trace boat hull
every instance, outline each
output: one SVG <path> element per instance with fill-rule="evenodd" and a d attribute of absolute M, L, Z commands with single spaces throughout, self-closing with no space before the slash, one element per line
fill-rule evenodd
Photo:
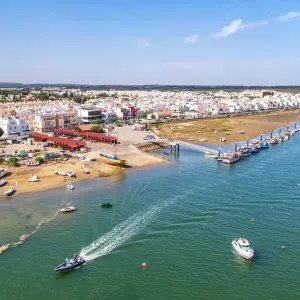
<path fill-rule="evenodd" d="M 71 270 L 85 263 L 86 262 L 83 258 L 82 260 L 78 261 L 75 263 L 69 264 L 69 265 L 64 263 L 57 266 L 54 270 L 57 272 L 62 272 Z"/>
<path fill-rule="evenodd" d="M 242 251 L 240 251 L 240 249 L 236 241 L 234 239 L 232 242 L 232 248 L 236 251 L 238 255 L 245 259 L 249 260 L 253 259 L 254 255 L 254 251 L 253 250 L 248 253 L 246 253 Z"/>
<path fill-rule="evenodd" d="M 126 162 L 126 160 L 112 159 L 105 157 L 101 156 L 100 159 L 102 161 L 108 164 L 116 166 L 124 166 Z"/>
<path fill-rule="evenodd" d="M 226 164 L 231 164 L 237 162 L 240 158 L 241 157 L 237 157 L 233 158 L 223 158 L 223 163 Z"/>

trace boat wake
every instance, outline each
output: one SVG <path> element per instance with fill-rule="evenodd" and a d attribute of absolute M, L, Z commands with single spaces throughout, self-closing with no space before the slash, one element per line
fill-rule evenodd
<path fill-rule="evenodd" d="M 89 245 L 81 250 L 80 255 L 87 261 L 91 261 L 95 259 L 105 255 L 109 253 L 119 246 L 123 244 L 128 240 L 135 235 L 144 228 L 145 228 L 148 222 L 156 215 L 161 212 L 162 209 L 175 202 L 180 198 L 184 196 L 178 196 L 173 198 L 158 205 L 155 205 L 144 211 L 138 212 L 129 218 L 118 225 L 109 232 L 100 237 Z"/>

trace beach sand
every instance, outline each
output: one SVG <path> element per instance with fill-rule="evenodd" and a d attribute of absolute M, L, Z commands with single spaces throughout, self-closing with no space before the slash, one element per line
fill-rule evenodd
<path fill-rule="evenodd" d="M 7 182 L 6 186 L 0 187 L 0 196 L 5 199 L 10 199 L 2 194 L 11 186 L 15 187 L 17 191 L 15 195 L 28 192 L 35 192 L 62 186 L 82 180 L 98 177 L 107 177 L 117 175 L 122 175 L 127 167 L 139 167 L 152 165 L 167 162 L 163 158 L 157 157 L 143 152 L 132 146 L 127 146 L 118 148 L 118 154 L 121 159 L 126 159 L 126 167 L 122 168 L 117 166 L 113 166 L 102 162 L 98 159 L 92 162 L 83 160 L 71 159 L 67 161 L 60 161 L 58 162 L 50 161 L 40 166 L 34 167 L 21 166 L 19 167 L 8 167 L 9 174 L 6 178 Z M 64 171 L 71 170 L 76 174 L 76 178 L 54 174 L 52 170 Z M 28 182 L 28 180 L 32 174 L 36 174 L 40 180 L 37 182 Z M 81 171 L 80 168 L 85 168 L 89 170 L 91 174 L 86 174 Z M 94 157 L 100 156 L 96 150 L 95 153 L 92 152 L 88 154 Z M 6 168 L 8 166 L 0 166 Z"/>
<path fill-rule="evenodd" d="M 225 144 L 236 142 L 250 138 L 254 138 L 262 134 L 281 127 L 286 126 L 291 122 L 295 122 L 300 121 L 300 111 L 282 111 L 273 113 L 244 116 L 238 116 L 222 118 L 202 119 L 180 122 L 181 121 L 171 123 L 159 124 L 158 129 L 153 129 L 154 133 L 158 135 L 161 138 L 169 138 L 190 141 L 194 143 L 199 143 L 198 139 L 208 139 L 207 144 L 220 144 L 220 138 L 225 136 L 226 140 Z M 245 130 L 245 135 L 238 134 L 239 130 Z M 215 135 L 214 130 L 219 133 Z M 229 131 L 230 135 L 224 133 Z"/>

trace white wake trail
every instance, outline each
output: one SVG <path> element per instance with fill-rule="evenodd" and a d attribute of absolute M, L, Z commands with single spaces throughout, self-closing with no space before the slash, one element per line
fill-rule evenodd
<path fill-rule="evenodd" d="M 128 219 L 124 221 L 118 225 L 109 232 L 100 237 L 89 245 L 81 250 L 80 256 L 84 257 L 86 261 L 91 261 L 109 253 L 116 248 L 124 243 L 133 236 L 146 227 L 147 223 L 165 207 L 173 203 L 183 196 L 178 196 L 173 198 L 173 199 L 151 207 L 148 210 L 139 212 L 135 214 Z"/>

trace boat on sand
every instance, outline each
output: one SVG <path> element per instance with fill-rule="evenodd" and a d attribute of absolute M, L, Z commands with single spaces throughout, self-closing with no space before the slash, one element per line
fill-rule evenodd
<path fill-rule="evenodd" d="M 9 196 L 15 193 L 16 191 L 17 190 L 13 187 L 11 187 L 3 193 L 5 194 L 3 195 Z"/>
<path fill-rule="evenodd" d="M 38 176 L 34 174 L 27 180 L 30 182 L 38 182 L 39 180 Z"/>
<path fill-rule="evenodd" d="M 0 187 L 4 186 L 7 182 L 5 179 L 1 179 L 3 180 L 0 180 Z"/>

